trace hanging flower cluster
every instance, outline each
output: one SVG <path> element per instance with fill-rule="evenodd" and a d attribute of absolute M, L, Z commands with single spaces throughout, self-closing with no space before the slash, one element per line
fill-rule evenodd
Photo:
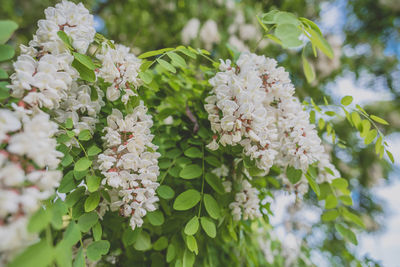
<path fill-rule="evenodd" d="M 54 111 L 56 120 L 60 123 L 65 123 L 69 117 L 71 118 L 73 123 L 73 130 L 75 134 L 79 134 L 83 130 L 89 130 L 93 134 L 95 129 L 95 125 L 99 122 L 98 115 L 101 109 L 105 104 L 103 100 L 104 94 L 102 90 L 96 85 L 91 86 L 91 87 L 81 82 L 74 81 L 69 89 L 67 93 L 67 97 L 60 103 L 60 107 Z M 93 100 L 91 98 L 92 89 L 97 96 L 97 99 Z M 80 145 L 73 138 L 69 141 L 76 146 Z"/>
<path fill-rule="evenodd" d="M 158 147 L 151 143 L 153 136 L 150 132 L 150 128 L 153 123 L 151 116 L 146 114 L 147 109 L 142 102 L 134 109 L 133 113 L 128 115 L 124 118 L 121 112 L 115 109 L 107 118 L 108 127 L 105 128 L 106 134 L 104 137 L 107 149 L 103 153 L 99 155 L 99 168 L 105 177 L 102 183 L 111 187 L 119 194 L 119 199 L 111 204 L 112 209 L 119 208 L 120 214 L 126 217 L 130 217 L 130 224 L 133 230 L 136 226 L 140 227 L 143 223 L 143 218 L 147 212 L 155 210 L 158 199 L 155 191 L 159 185 L 156 180 L 159 174 L 158 161 L 159 153 L 155 151 Z"/>
<path fill-rule="evenodd" d="M 122 91 L 122 102 L 126 104 L 131 96 L 137 96 L 136 92 L 136 88 L 140 86 L 142 82 L 138 76 L 139 71 L 141 64 L 141 60 L 139 59 L 133 54 L 129 52 L 130 48 L 122 45 L 116 45 L 115 49 L 110 47 L 108 44 L 103 44 L 102 52 L 97 55 L 103 66 L 97 70 L 97 76 L 103 78 L 104 81 L 111 84 L 107 89 L 106 95 L 108 100 L 114 101 L 120 98 Z"/>
<path fill-rule="evenodd" d="M 259 192 L 255 187 L 254 189 L 247 180 L 243 179 L 241 182 L 241 190 L 235 194 L 235 202 L 230 203 L 229 207 L 232 211 L 233 219 L 237 221 L 243 219 L 243 220 L 254 219 L 262 216 L 260 209 L 259 203 L 260 201 L 258 196 Z"/>
<path fill-rule="evenodd" d="M 56 150 L 56 141 L 53 137 L 57 130 L 57 124 L 49 121 L 49 116 L 38 110 L 27 110 L 17 107 L 15 111 L 0 109 L 0 237 L 2 241 L 0 245 L 1 262 L 6 261 L 22 249 L 36 240 L 37 235 L 29 233 L 27 229 L 29 218 L 40 206 L 41 201 L 50 197 L 58 186 L 62 175 L 56 168 L 63 154 Z"/>
<path fill-rule="evenodd" d="M 71 37 L 71 43 L 74 48 L 81 53 L 85 53 L 89 44 L 93 41 L 95 33 L 93 18 L 81 3 L 77 5 L 68 1 L 64 1 L 54 7 L 50 7 L 45 10 L 46 20 L 39 20 L 38 24 L 39 28 L 33 38 L 28 47 L 22 45 L 21 48 L 22 53 L 14 64 L 15 72 L 11 77 L 12 84 L 10 88 L 14 97 L 21 98 L 27 105 L 34 106 L 45 107 L 51 109 L 59 107 L 59 103 L 62 99 L 67 97 L 67 92 L 71 86 L 72 81 L 78 78 L 79 74 L 71 65 L 74 58 L 68 50 L 66 46 L 56 33 L 59 31 L 63 31 Z"/>
<path fill-rule="evenodd" d="M 20 99 L 17 105 L 13 104 L 14 111 L 4 110 L 0 111 L 0 200 L 0 232 L 2 261 L 6 261 L 11 256 L 36 239 L 36 235 L 27 232 L 27 225 L 30 217 L 40 206 L 40 201 L 45 200 L 55 193 L 55 189 L 59 184 L 62 173 L 56 169 L 63 154 L 55 149 L 57 144 L 54 135 L 59 131 L 56 123 L 50 121 L 50 116 L 39 108 L 55 109 L 60 107 L 60 102 L 67 97 L 67 93 L 75 79 L 79 76 L 77 71 L 71 66 L 73 57 L 68 51 L 63 41 L 58 37 L 57 32 L 61 30 L 66 32 L 71 38 L 71 43 L 76 50 L 85 53 L 94 36 L 93 18 L 81 3 L 77 5 L 70 2 L 64 1 L 54 7 L 45 10 L 46 19 L 38 22 L 39 28 L 28 46 L 21 46 L 22 53 L 14 64 L 15 72 L 11 77 L 11 83 L 10 87 L 12 96 Z"/>
<path fill-rule="evenodd" d="M 319 162 L 318 167 L 323 176 L 319 180 L 330 181 L 335 175 L 326 174 L 326 168 L 334 169 L 328 158 L 314 125 L 310 124 L 308 114 L 294 95 L 295 90 L 289 79 L 289 75 L 282 67 L 278 67 L 275 60 L 249 53 L 242 53 L 234 67 L 229 60 L 225 62 L 221 61 L 220 70 L 209 82 L 213 87 L 212 94 L 206 98 L 205 108 L 209 115 L 212 130 L 216 133 L 208 148 L 214 150 L 218 148 L 220 144 L 224 146 L 240 144 L 244 149 L 245 154 L 256 160 L 257 167 L 267 172 L 273 163 L 285 169 L 289 166 L 306 171 L 311 164 Z M 307 183 L 299 189 L 300 184 L 306 181 L 304 177 L 295 188 L 299 193 L 304 193 L 308 190 Z M 283 173 L 284 183 L 290 183 Z M 338 174 L 337 170 L 333 170 L 334 174 Z"/>

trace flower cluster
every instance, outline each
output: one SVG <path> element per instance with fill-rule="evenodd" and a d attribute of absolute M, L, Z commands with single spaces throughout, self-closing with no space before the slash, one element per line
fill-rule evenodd
<path fill-rule="evenodd" d="M 256 160 L 257 167 L 268 172 L 270 167 L 274 164 L 283 168 L 283 169 L 290 165 L 305 172 L 312 163 L 319 162 L 318 167 L 322 176 L 319 180 L 330 181 L 334 175 L 327 175 L 326 168 L 333 169 L 334 174 L 338 174 L 329 160 L 314 125 L 310 124 L 309 116 L 299 101 L 294 95 L 295 90 L 290 80 L 289 75 L 282 67 L 277 67 L 277 62 L 272 59 L 248 53 L 242 53 L 234 67 L 229 60 L 220 63 L 220 71 L 209 81 L 213 88 L 211 95 L 207 97 L 205 106 L 212 129 L 216 134 L 207 148 L 215 150 L 220 145 L 234 145 L 239 144 L 243 146 L 245 154 Z M 305 193 L 308 187 L 304 185 L 299 193 Z M 289 180 L 283 175 L 282 177 L 285 183 Z M 307 180 L 303 177 L 301 183 Z"/>
<path fill-rule="evenodd" d="M 105 82 L 110 83 L 110 85 L 107 89 L 106 95 L 108 100 L 114 101 L 120 98 L 122 90 L 123 95 L 121 99 L 123 103 L 127 103 L 130 96 L 136 96 L 136 88 L 140 86 L 142 82 L 138 75 L 141 64 L 141 60 L 137 58 L 134 54 L 130 52 L 128 47 L 121 45 L 116 45 L 114 50 L 107 44 L 103 44 L 102 52 L 97 55 L 102 64 L 101 68 L 97 70 L 97 76 L 103 78 Z"/>
<path fill-rule="evenodd" d="M 28 46 L 21 45 L 21 54 L 14 63 L 15 73 L 11 75 L 11 83 L 10 87 L 12 96 L 20 99 L 17 105 L 12 103 L 13 111 L 0 109 L 0 237 L 3 241 L 0 246 L 1 261 L 5 262 L 20 250 L 36 240 L 37 235 L 27 232 L 27 225 L 30 217 L 40 206 L 41 201 L 47 199 L 54 194 L 62 175 L 60 171 L 56 169 L 63 154 L 56 150 L 57 143 L 54 137 L 58 132 L 58 125 L 50 120 L 50 115 L 43 112 L 40 108 L 47 108 L 51 112 L 56 112 L 66 105 L 73 108 L 71 102 L 63 102 L 70 99 L 70 92 L 79 76 L 77 71 L 72 67 L 73 57 L 64 43 L 58 36 L 58 31 L 63 31 L 69 36 L 73 48 L 80 53 L 85 53 L 95 34 L 93 18 L 81 3 L 77 5 L 71 2 L 65 1 L 45 10 L 46 19 L 38 22 L 39 28 Z M 77 102 L 90 113 L 87 99 L 82 92 L 74 92 L 82 97 L 77 97 Z"/>
<path fill-rule="evenodd" d="M 96 32 L 94 28 L 94 21 L 93 17 L 83 5 L 82 3 L 76 4 L 65 0 L 53 7 L 49 7 L 45 11 L 46 20 L 38 20 L 38 29 L 32 40 L 29 44 L 32 47 L 39 47 L 44 53 L 49 52 L 53 54 L 61 54 L 65 52 L 66 48 L 64 43 L 57 35 L 58 31 L 64 31 L 71 39 L 72 46 L 80 53 L 85 54 L 90 43 L 92 43 Z"/>
<path fill-rule="evenodd" d="M 78 73 L 71 65 L 74 58 L 69 52 L 63 41 L 57 35 L 58 31 L 63 31 L 70 36 L 72 45 L 78 52 L 85 53 L 89 44 L 93 41 L 95 33 L 93 17 L 81 3 L 77 5 L 71 2 L 65 1 L 54 6 L 56 8 L 50 7 L 45 10 L 46 19 L 38 22 L 39 28 L 33 38 L 28 47 L 22 45 L 21 48 L 22 53 L 14 64 L 15 72 L 11 77 L 12 84 L 10 86 L 13 96 L 22 99 L 27 105 L 34 106 L 45 107 L 51 109 L 58 108 L 60 101 L 65 98 L 73 80 L 78 78 Z"/>
<path fill-rule="evenodd" d="M 131 217 L 130 224 L 133 230 L 136 226 L 140 227 L 143 223 L 142 217 L 149 211 L 155 211 L 158 198 L 155 191 L 159 185 L 156 180 L 159 174 L 158 161 L 159 153 L 155 151 L 158 147 L 151 143 L 153 136 L 150 132 L 150 128 L 153 124 L 151 116 L 146 114 L 147 109 L 142 102 L 134 109 L 133 113 L 128 115 L 124 118 L 121 112 L 115 109 L 107 118 L 108 127 L 105 128 L 106 134 L 104 138 L 107 149 L 103 153 L 99 155 L 99 168 L 105 177 L 101 183 L 110 186 L 112 190 L 117 192 L 119 197 L 117 201 L 110 204 L 112 209 L 119 208 L 121 216 Z"/>
<path fill-rule="evenodd" d="M 60 104 L 59 108 L 55 109 L 54 112 L 55 119 L 60 123 L 65 123 L 69 117 L 71 118 L 73 123 L 73 132 L 77 135 L 83 130 L 89 130 L 93 134 L 95 129 L 95 125 L 99 122 L 98 115 L 100 111 L 101 107 L 105 105 L 104 100 L 103 102 L 104 93 L 97 85 L 89 86 L 80 82 L 74 81 L 68 91 L 66 96 Z M 79 146 L 75 139 L 71 139 L 70 142 L 76 146 Z M 92 89 L 97 98 L 92 100 Z"/>
<path fill-rule="evenodd" d="M 260 211 L 260 207 L 258 195 L 259 193 L 257 189 L 252 187 L 250 183 L 247 180 L 243 179 L 241 183 L 241 190 L 236 193 L 234 202 L 230 203 L 229 207 L 232 211 L 233 219 L 237 221 L 243 218 L 245 220 L 257 218 L 262 216 Z"/>
<path fill-rule="evenodd" d="M 0 237 L 2 241 L 0 245 L 0 265 L 8 260 L 22 249 L 36 240 L 37 236 L 28 232 L 27 227 L 30 216 L 40 207 L 41 201 L 47 199 L 53 194 L 61 179 L 62 173 L 56 169 L 63 154 L 56 150 L 56 141 L 53 137 L 57 130 L 57 125 L 49 120 L 49 115 L 37 110 L 24 110 L 18 106 L 15 111 L 0 109 L 0 116 L 0 229 Z"/>
<path fill-rule="evenodd" d="M 181 32 L 181 37 L 184 44 L 189 44 L 193 40 L 199 37 L 202 42 L 203 42 L 206 49 L 210 50 L 214 44 L 220 43 L 221 38 L 218 29 L 217 23 L 214 20 L 208 19 L 200 29 L 200 21 L 196 18 L 191 18 L 184 27 Z"/>

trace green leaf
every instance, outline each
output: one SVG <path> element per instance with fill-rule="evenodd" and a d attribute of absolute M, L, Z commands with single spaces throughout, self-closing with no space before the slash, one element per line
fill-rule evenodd
<path fill-rule="evenodd" d="M 311 35 L 310 39 L 313 45 L 314 45 L 320 49 L 323 53 L 331 59 L 333 59 L 334 55 L 333 51 L 331 47 L 321 34 L 314 30 L 310 28 L 309 28 L 305 30 Z"/>
<path fill-rule="evenodd" d="M 175 246 L 173 244 L 169 244 L 168 248 L 167 249 L 166 259 L 167 263 L 170 263 L 175 257 L 176 253 Z"/>
<path fill-rule="evenodd" d="M 81 141 L 87 141 L 91 139 L 92 137 L 92 136 L 89 130 L 85 129 L 86 130 L 83 130 L 79 133 L 78 138 Z"/>
<path fill-rule="evenodd" d="M 220 218 L 221 214 L 220 212 L 220 208 L 216 200 L 209 194 L 204 194 L 204 203 L 206 210 L 210 216 L 211 218 L 216 219 Z"/>
<path fill-rule="evenodd" d="M 282 42 L 284 46 L 289 48 L 292 47 L 297 47 L 303 44 L 303 43 L 299 38 L 302 32 L 299 28 L 292 24 L 288 24 L 284 23 L 286 24 L 280 24 L 276 27 L 275 32 L 275 36 L 279 38 Z"/>
<path fill-rule="evenodd" d="M 312 21 L 306 18 L 302 17 L 300 17 L 299 20 L 301 21 L 310 28 L 317 32 L 318 34 L 322 35 L 322 33 L 317 25 Z"/>
<path fill-rule="evenodd" d="M 194 254 L 187 249 L 186 248 L 183 255 L 182 266 L 185 267 L 192 267 L 195 261 L 195 257 Z M 174 266 L 178 266 L 180 265 L 176 265 Z"/>
<path fill-rule="evenodd" d="M 96 212 L 89 212 L 91 213 L 86 213 L 80 216 L 78 220 L 78 225 L 79 229 L 83 232 L 88 232 L 92 226 L 93 226 L 97 223 L 98 219 L 98 216 Z"/>
<path fill-rule="evenodd" d="M 100 177 L 92 175 L 88 175 L 86 178 L 86 182 L 88 190 L 88 191 L 92 193 L 93 192 L 97 191 L 100 185 L 101 179 Z"/>
<path fill-rule="evenodd" d="M 206 158 L 205 156 L 205 161 L 209 164 L 215 167 L 219 167 L 221 164 L 221 162 L 214 156 L 207 156 Z"/>
<path fill-rule="evenodd" d="M 389 123 L 385 120 L 379 117 L 374 115 L 370 115 L 370 118 L 376 122 L 381 123 L 379 124 L 389 125 Z"/>
<path fill-rule="evenodd" d="M 336 210 L 331 210 L 324 212 L 324 214 L 322 216 L 322 220 L 326 222 L 328 221 L 332 221 L 336 219 L 339 215 L 339 212 Z"/>
<path fill-rule="evenodd" d="M 65 203 L 65 202 L 60 199 L 58 199 L 49 207 L 49 211 L 52 215 L 51 221 L 51 225 L 56 229 L 58 230 L 62 228 L 63 226 L 63 215 L 65 215 L 68 211 L 68 209 Z"/>
<path fill-rule="evenodd" d="M 202 158 L 203 154 L 197 147 L 190 147 L 190 148 L 184 151 L 184 155 L 190 158 Z"/>
<path fill-rule="evenodd" d="M 97 101 L 99 97 L 97 89 L 95 87 L 91 86 L 90 97 L 91 101 Z"/>
<path fill-rule="evenodd" d="M 262 14 L 262 22 L 266 24 L 275 24 L 276 22 L 275 18 L 276 16 L 279 12 L 278 10 L 272 10 L 267 13 Z"/>
<path fill-rule="evenodd" d="M 175 49 L 172 48 L 166 48 L 158 50 L 150 51 L 144 53 L 137 57 L 140 59 L 142 59 L 158 55 L 165 53 L 163 52 L 167 52 Z"/>
<path fill-rule="evenodd" d="M 370 131 L 366 134 L 365 140 L 364 138 L 364 143 L 367 145 L 371 143 L 377 136 L 377 131 L 378 130 L 374 129 Z"/>
<path fill-rule="evenodd" d="M 313 67 L 308 61 L 304 55 L 302 56 L 303 70 L 304 72 L 308 83 L 310 83 L 314 81 L 315 79 L 315 72 Z"/>
<path fill-rule="evenodd" d="M 73 221 L 71 221 L 68 226 L 64 234 L 63 241 L 64 242 L 65 242 L 71 247 L 77 243 L 80 239 L 81 238 L 81 234 L 78 225 Z"/>
<path fill-rule="evenodd" d="M 164 199 L 171 199 L 173 198 L 175 194 L 174 190 L 170 187 L 166 185 L 162 185 L 158 187 L 156 191 L 159 196 Z"/>
<path fill-rule="evenodd" d="M 76 188 L 77 184 L 75 182 L 73 174 L 73 171 L 69 171 L 62 179 L 60 185 L 58 189 L 58 192 L 63 193 L 67 193 Z"/>
<path fill-rule="evenodd" d="M 136 227 L 135 230 L 132 230 L 131 227 L 128 227 L 128 229 L 127 227 L 123 233 L 122 238 L 123 245 L 124 243 L 125 247 L 127 247 L 133 244 L 137 239 L 142 230 L 142 228 Z"/>
<path fill-rule="evenodd" d="M 183 167 L 183 168 L 179 174 L 180 177 L 184 179 L 193 179 L 198 177 L 201 176 L 202 172 L 202 168 L 199 165 L 193 164 L 189 165 L 187 165 Z"/>
<path fill-rule="evenodd" d="M 153 74 L 151 70 L 147 70 L 143 72 L 141 72 L 140 71 L 139 76 L 145 84 L 150 84 L 152 82 L 153 78 Z"/>
<path fill-rule="evenodd" d="M 110 247 L 110 243 L 106 240 L 99 240 L 101 241 L 96 241 L 92 243 L 87 247 L 86 254 L 89 260 L 96 261 L 100 260 L 102 255 L 106 255 L 108 252 Z"/>
<path fill-rule="evenodd" d="M 176 71 L 175 67 L 166 61 L 162 59 L 158 58 L 157 61 L 163 68 L 173 73 L 176 73 Z"/>
<path fill-rule="evenodd" d="M 278 12 L 277 12 L 274 18 L 275 21 L 277 25 L 284 24 L 291 24 L 295 26 L 301 25 L 297 17 L 293 14 L 288 12 L 280 11 Z"/>
<path fill-rule="evenodd" d="M 320 196 L 320 190 L 319 186 L 316 182 L 314 177 L 311 175 L 307 174 L 305 175 L 310 186 L 313 190 L 317 196 Z"/>
<path fill-rule="evenodd" d="M 380 150 L 382 146 L 382 138 L 380 135 L 379 137 L 375 143 L 375 153 L 378 154 L 379 154 Z"/>
<path fill-rule="evenodd" d="M 356 236 L 351 230 L 347 228 L 342 224 L 335 224 L 335 227 L 338 232 L 342 235 L 342 237 L 349 241 L 355 245 L 359 244 L 358 243 Z"/>
<path fill-rule="evenodd" d="M 92 165 L 92 161 L 85 157 L 83 158 L 81 158 L 75 163 L 74 170 L 78 172 L 81 172 L 86 170 Z"/>
<path fill-rule="evenodd" d="M 57 34 L 58 36 L 63 42 L 69 50 L 73 50 L 73 49 L 70 39 L 67 34 L 63 31 L 58 31 Z"/>
<path fill-rule="evenodd" d="M 74 170 L 73 173 L 76 180 L 82 180 L 87 174 L 89 170 L 88 169 L 84 171 L 78 171 Z"/>
<path fill-rule="evenodd" d="M 100 193 L 98 192 L 93 192 L 95 193 L 91 193 L 87 199 L 85 200 L 84 209 L 85 207 L 85 212 L 89 212 L 97 208 L 98 205 L 100 201 Z"/>
<path fill-rule="evenodd" d="M 196 238 L 190 235 L 188 236 L 186 236 L 186 244 L 188 248 L 191 252 L 194 252 L 197 256 L 198 252 L 198 248 Z"/>
<path fill-rule="evenodd" d="M 73 267 L 85 267 L 86 265 L 85 257 L 83 251 L 83 247 L 79 247 L 81 248 L 79 249 L 77 255 L 75 257 L 74 264 L 73 262 Z"/>
<path fill-rule="evenodd" d="M 386 150 L 386 154 L 387 154 L 389 158 L 392 163 L 393 165 L 395 161 L 394 160 L 393 154 L 388 150 Z"/>
<path fill-rule="evenodd" d="M 335 195 L 331 194 L 329 195 L 328 195 L 325 201 L 325 208 L 327 209 L 331 209 L 335 208 L 338 204 L 338 201 Z"/>
<path fill-rule="evenodd" d="M 179 47 L 178 47 L 177 51 L 178 51 L 186 55 L 187 56 L 192 58 L 195 59 L 197 58 L 196 54 L 190 50 L 185 47 L 181 46 Z"/>
<path fill-rule="evenodd" d="M 343 195 L 338 198 L 342 201 L 342 203 L 348 206 L 352 206 L 353 204 L 352 198 L 349 196 L 347 195 Z"/>
<path fill-rule="evenodd" d="M 205 179 L 208 184 L 219 194 L 225 194 L 225 190 L 223 185 L 221 179 L 215 175 L 211 173 L 206 173 L 205 175 Z"/>
<path fill-rule="evenodd" d="M 14 57 L 15 51 L 14 53 L 14 48 L 12 46 L 4 44 L 1 44 L 0 47 L 0 62 L 8 60 Z"/>
<path fill-rule="evenodd" d="M 9 77 L 6 71 L 2 69 L 0 69 L 0 79 L 7 79 Z"/>
<path fill-rule="evenodd" d="M 18 27 L 18 24 L 13 21 L 9 20 L 0 20 L 0 44 L 3 44 L 9 40 L 14 32 Z"/>
<path fill-rule="evenodd" d="M 9 94 L 10 89 L 5 86 L 9 85 L 9 83 L 4 81 L 0 81 L 0 100 L 3 100 L 8 98 L 9 96 L 10 98 L 10 92 Z"/>
<path fill-rule="evenodd" d="M 168 244 L 168 238 L 164 236 L 163 236 L 159 238 L 153 245 L 154 250 L 158 251 L 165 250 L 163 249 L 167 248 Z"/>
<path fill-rule="evenodd" d="M 81 79 L 90 82 L 95 82 L 96 78 L 95 72 L 92 70 L 88 68 L 77 60 L 75 59 L 72 63 L 72 67 L 73 67 L 79 72 L 80 76 Z"/>
<path fill-rule="evenodd" d="M 177 197 L 174 202 L 173 207 L 176 210 L 182 211 L 183 210 L 187 210 L 193 207 L 200 201 L 201 197 L 200 193 L 196 190 L 192 189 L 190 189 L 186 191 L 177 196 Z"/>
<path fill-rule="evenodd" d="M 341 100 L 341 104 L 345 106 L 347 106 L 351 104 L 353 100 L 353 97 L 348 95 L 349 96 L 344 96 Z"/>
<path fill-rule="evenodd" d="M 71 118 L 67 118 L 66 123 L 65 121 L 65 126 L 67 129 L 71 129 L 73 126 L 73 122 Z"/>
<path fill-rule="evenodd" d="M 346 179 L 342 178 L 337 178 L 333 180 L 332 181 L 332 186 L 333 186 L 339 189 L 344 190 L 342 189 L 347 189 L 348 185 L 348 183 Z"/>
<path fill-rule="evenodd" d="M 43 267 L 50 266 L 50 265 L 54 258 L 54 250 L 45 239 L 44 239 L 39 242 L 29 247 L 16 257 L 11 263 L 6 266 L 11 267 L 23 267 L 28 266 Z"/>
<path fill-rule="evenodd" d="M 371 124 L 368 120 L 364 119 L 365 120 L 362 120 L 361 124 L 362 132 L 360 133 L 361 137 L 365 138 L 367 135 L 370 129 L 371 125 Z"/>
<path fill-rule="evenodd" d="M 83 186 L 81 187 L 79 187 L 67 196 L 66 199 L 65 203 L 70 207 L 74 206 L 75 203 L 84 195 L 85 189 Z"/>
<path fill-rule="evenodd" d="M 203 229 L 209 237 L 213 238 L 216 237 L 216 227 L 214 222 L 209 218 L 205 217 L 201 217 L 200 220 L 201 225 Z"/>
<path fill-rule="evenodd" d="M 288 166 L 286 170 L 286 173 L 287 177 L 292 184 L 295 184 L 299 182 L 301 178 L 303 173 L 302 170 L 294 168 L 295 167 L 289 166 Z"/>
<path fill-rule="evenodd" d="M 88 156 L 94 156 L 102 152 L 102 150 L 95 145 L 92 146 L 87 150 Z"/>
<path fill-rule="evenodd" d="M 73 52 L 73 54 L 74 58 L 78 61 L 83 65 L 89 69 L 91 70 L 95 70 L 96 68 L 96 67 L 92 61 L 92 60 L 89 56 L 75 52 Z"/>
<path fill-rule="evenodd" d="M 351 119 L 354 125 L 357 129 L 360 129 L 361 127 L 361 119 L 358 113 L 356 112 L 352 112 L 351 115 Z"/>
<path fill-rule="evenodd" d="M 150 236 L 147 232 L 143 231 L 141 231 L 135 243 L 134 244 L 134 248 L 139 251 L 145 251 L 150 249 L 151 247 L 151 241 Z"/>
<path fill-rule="evenodd" d="M 189 220 L 184 229 L 184 233 L 187 235 L 193 235 L 197 233 L 199 226 L 199 220 L 197 216 L 195 216 L 190 220 Z"/>
<path fill-rule="evenodd" d="M 45 210 L 42 208 L 41 208 L 37 211 L 36 211 L 30 219 L 27 227 L 28 231 L 32 233 L 36 233 L 40 232 L 44 229 L 46 228 L 46 227 L 50 222 L 52 218 L 52 215 L 50 211 L 49 210 Z"/>
<path fill-rule="evenodd" d="M 102 232 L 102 227 L 100 223 L 101 222 L 97 222 L 92 228 L 93 237 L 95 241 L 97 241 L 101 240 Z"/>
<path fill-rule="evenodd" d="M 164 217 L 163 213 L 159 210 L 158 210 L 151 212 L 147 213 L 146 217 L 147 217 L 150 223 L 155 226 L 159 226 L 163 224 L 164 222 Z"/>
<path fill-rule="evenodd" d="M 365 225 L 361 218 L 357 215 L 351 212 L 346 209 L 344 209 L 343 213 L 343 217 L 347 220 L 356 224 L 361 227 L 365 229 Z"/>
<path fill-rule="evenodd" d="M 184 59 L 185 58 L 183 58 L 177 54 L 173 52 L 170 52 L 166 53 L 171 60 L 171 62 L 174 66 L 179 67 L 183 69 L 187 68 L 187 65 Z"/>

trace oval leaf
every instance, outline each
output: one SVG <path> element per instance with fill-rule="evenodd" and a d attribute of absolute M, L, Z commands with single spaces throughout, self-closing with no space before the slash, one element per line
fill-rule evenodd
<path fill-rule="evenodd" d="M 176 210 L 187 210 L 193 207 L 200 201 L 201 197 L 200 193 L 198 191 L 193 189 L 190 189 L 186 191 L 177 196 L 177 197 L 174 202 L 173 207 Z"/>

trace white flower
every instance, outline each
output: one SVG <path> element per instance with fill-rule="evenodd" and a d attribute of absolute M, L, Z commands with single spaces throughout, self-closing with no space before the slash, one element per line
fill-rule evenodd
<path fill-rule="evenodd" d="M 119 209 L 121 214 L 126 217 L 130 217 L 130 224 L 132 228 L 139 227 L 144 223 L 142 218 L 147 212 L 154 211 L 158 200 L 155 191 L 159 185 L 156 181 L 159 174 L 158 161 L 160 154 L 154 151 L 158 148 L 151 143 L 153 136 L 150 132 L 150 128 L 153 123 L 151 117 L 145 113 L 148 111 L 141 101 L 139 105 L 134 109 L 133 113 L 123 117 L 122 113 L 117 110 L 113 110 L 112 114 L 107 118 L 108 127 L 105 128 L 106 134 L 104 138 L 107 149 L 98 157 L 99 164 L 99 168 L 104 176 L 102 183 L 111 186 L 118 193 L 118 197 L 111 202 L 111 210 Z"/>
<path fill-rule="evenodd" d="M 182 30 L 181 34 L 182 42 L 186 45 L 190 44 L 191 40 L 195 39 L 197 37 L 200 25 L 200 21 L 196 18 L 191 18 L 186 24 Z"/>
<path fill-rule="evenodd" d="M 272 165 L 278 165 L 284 169 L 288 166 L 292 166 L 305 172 L 311 164 L 318 162 L 320 177 L 316 179 L 320 182 L 329 181 L 340 175 L 330 162 L 325 151 L 314 125 L 310 124 L 309 116 L 299 101 L 294 95 L 294 87 L 291 83 L 288 73 L 281 67 L 277 67 L 277 62 L 272 59 L 249 53 L 242 53 L 237 61 L 236 66 L 232 66 L 231 62 L 221 62 L 220 71 L 209 81 L 213 88 L 211 95 L 207 97 L 205 106 L 212 131 L 217 135 L 207 147 L 217 149 L 219 144 L 224 145 L 234 145 L 239 144 L 243 146 L 245 155 L 256 161 L 257 167 L 263 170 L 267 173 Z M 299 184 L 288 187 L 300 194 L 307 192 L 307 181 L 305 177 Z M 285 184 L 291 183 L 283 174 L 282 177 Z M 329 172 L 326 168 L 330 169 L 334 175 Z"/>
<path fill-rule="evenodd" d="M 106 97 L 111 101 L 115 101 L 121 97 L 121 91 L 124 91 L 122 98 L 123 103 L 127 104 L 129 97 L 138 95 L 135 92 L 138 87 L 142 84 L 142 82 L 138 75 L 140 70 L 141 62 L 133 53 L 130 53 L 130 49 L 128 47 L 121 45 L 116 45 L 114 50 L 107 43 L 103 43 L 101 52 L 96 56 L 102 63 L 102 67 L 98 70 L 97 75 L 102 78 L 107 82 L 112 83 L 107 89 Z"/>
<path fill-rule="evenodd" d="M 200 39 L 204 42 L 206 49 L 210 50 L 211 49 L 213 44 L 215 43 L 219 43 L 220 41 L 220 36 L 216 22 L 214 20 L 208 19 L 201 28 L 200 31 L 199 36 L 200 34 Z"/>
<path fill-rule="evenodd" d="M 14 112 L 8 110 L 2 109 L 0 109 L 0 142 L 4 140 L 7 136 L 8 131 L 9 132 L 13 132 L 18 130 L 22 127 L 20 121 Z"/>
<path fill-rule="evenodd" d="M 260 209 L 259 203 L 260 201 L 258 197 L 259 193 L 257 189 L 252 187 L 250 183 L 246 180 L 242 180 L 241 184 L 242 186 L 241 190 L 235 196 L 235 201 L 228 206 L 232 209 L 232 213 L 234 220 L 239 220 L 243 217 L 244 220 L 257 218 L 262 216 Z"/>

